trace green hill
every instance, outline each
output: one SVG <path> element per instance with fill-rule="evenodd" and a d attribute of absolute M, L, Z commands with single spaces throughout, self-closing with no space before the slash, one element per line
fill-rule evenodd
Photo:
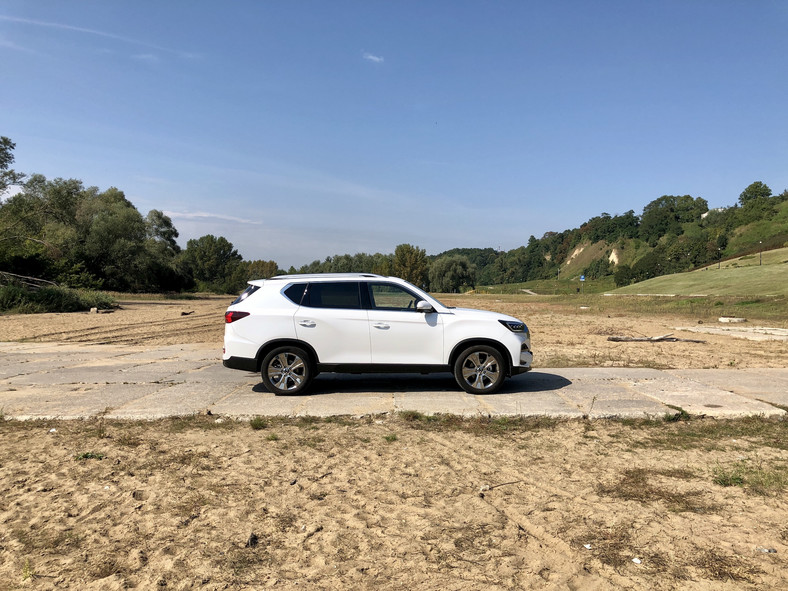
<path fill-rule="evenodd" d="M 775 250 L 747 255 L 712 265 L 690 272 L 665 275 L 614 290 L 610 293 L 619 294 L 682 295 L 749 296 L 788 296 L 788 247 Z"/>

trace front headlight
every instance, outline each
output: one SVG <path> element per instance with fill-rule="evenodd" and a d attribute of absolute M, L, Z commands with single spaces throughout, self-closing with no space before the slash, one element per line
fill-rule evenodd
<path fill-rule="evenodd" d="M 513 332 L 518 333 L 528 333 L 528 329 L 524 322 L 516 321 L 503 320 L 499 320 L 499 322 Z"/>

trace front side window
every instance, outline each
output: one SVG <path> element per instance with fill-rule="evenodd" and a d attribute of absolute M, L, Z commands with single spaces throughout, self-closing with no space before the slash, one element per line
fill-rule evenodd
<path fill-rule="evenodd" d="M 330 308 L 361 309 L 359 290 L 359 283 L 350 281 L 352 282 L 327 282 L 309 283 L 301 303 L 304 306 L 319 308 Z"/>
<path fill-rule="evenodd" d="M 416 303 L 419 298 L 405 289 L 398 285 L 393 284 L 375 283 L 368 284 L 370 300 L 370 304 L 373 309 L 388 310 L 406 310 L 415 311 Z"/>

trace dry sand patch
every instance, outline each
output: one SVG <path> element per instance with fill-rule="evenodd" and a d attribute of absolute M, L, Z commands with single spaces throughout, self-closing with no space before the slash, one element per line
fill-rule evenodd
<path fill-rule="evenodd" d="M 699 436 L 693 423 L 628 425 L 604 421 L 592 422 L 448 420 L 439 426 L 416 414 L 363 420 L 269 420 L 255 426 L 207 417 L 146 423 L 58 422 L 0 424 L 3 442 L 0 457 L 0 588 L 189 589 L 319 588 L 324 589 L 776 589 L 788 586 L 788 507 L 782 487 L 754 491 L 749 467 L 785 478 L 785 423 L 771 421 L 765 429 L 750 421 L 737 430 Z M 743 486 L 724 486 L 715 482 L 720 473 L 734 475 L 742 465 Z"/>
<path fill-rule="evenodd" d="M 785 492 L 788 468 L 786 421 L 750 419 L 730 422 L 705 419 L 682 423 L 446 420 L 439 428 L 416 414 L 348 420 L 261 420 L 261 428 L 208 416 L 150 422 L 0 422 L 0 588 L 149 589 L 482 589 L 787 589 L 788 511 Z M 642 318 L 555 306 L 543 301 L 515 304 L 485 299 L 485 306 L 525 319 L 532 330 L 537 366 L 618 366 L 689 368 L 786 366 L 784 342 L 745 342 L 726 335 L 708 335 L 708 343 L 610 343 L 606 337 L 614 334 L 698 336 L 673 329 L 694 321 L 685 317 Z M 222 316 L 230 297 L 188 301 L 126 302 L 113 314 L 54 314 L 0 317 L 0 340 L 102 343 L 118 345 L 202 343 L 219 348 L 223 331 Z M 482 307 L 475 298 L 447 297 L 447 304 Z"/>

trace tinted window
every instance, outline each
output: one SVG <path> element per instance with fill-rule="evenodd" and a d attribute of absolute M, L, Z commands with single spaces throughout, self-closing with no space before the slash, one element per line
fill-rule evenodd
<path fill-rule="evenodd" d="M 370 304 L 372 308 L 390 310 L 415 310 L 415 306 L 418 298 L 400 286 L 392 284 L 368 283 L 370 298 Z"/>
<path fill-rule="evenodd" d="M 298 305 L 301 305 L 302 298 L 304 294 L 305 289 L 307 285 L 306 283 L 298 283 L 291 285 L 284 290 L 284 295 L 294 303 Z"/>
<path fill-rule="evenodd" d="M 342 282 L 330 283 L 310 283 L 301 305 L 320 308 L 345 308 L 356 309 L 361 308 L 359 293 L 359 284 L 356 282 Z"/>
<path fill-rule="evenodd" d="M 249 285 L 232 303 L 232 305 L 239 303 L 243 301 L 252 294 L 257 291 L 261 287 L 253 285 Z"/>

